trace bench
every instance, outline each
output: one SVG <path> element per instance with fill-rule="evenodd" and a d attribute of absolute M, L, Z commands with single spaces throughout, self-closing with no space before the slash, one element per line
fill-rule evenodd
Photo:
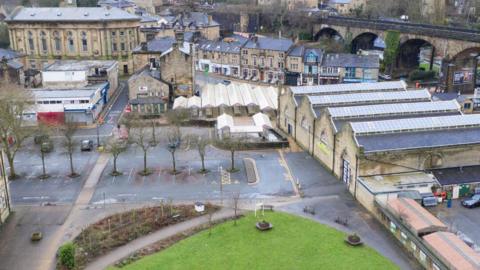
<path fill-rule="evenodd" d="M 268 210 L 273 211 L 274 206 L 272 205 L 262 205 L 262 210 Z"/>

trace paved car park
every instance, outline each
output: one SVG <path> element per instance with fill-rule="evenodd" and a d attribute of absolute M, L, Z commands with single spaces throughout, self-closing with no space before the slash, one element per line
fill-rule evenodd
<path fill-rule="evenodd" d="M 478 248 L 480 245 L 480 207 L 470 209 L 466 208 L 461 205 L 461 200 L 454 200 L 452 203 L 452 207 L 448 208 L 446 203 L 441 204 L 433 208 L 427 208 L 448 226 L 453 232 L 459 231 L 465 234 L 469 238 L 474 241 Z"/>

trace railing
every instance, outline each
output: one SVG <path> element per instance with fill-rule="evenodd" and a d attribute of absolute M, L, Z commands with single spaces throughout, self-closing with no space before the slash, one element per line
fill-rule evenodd
<path fill-rule="evenodd" d="M 435 25 L 404 22 L 386 21 L 387 20 L 367 19 L 356 18 L 337 16 L 330 16 L 325 18 L 321 18 L 320 21 L 324 23 L 342 26 L 348 26 L 357 27 L 361 25 L 362 28 L 384 30 L 396 30 L 404 33 L 408 33 L 425 35 L 437 37 L 453 39 L 476 42 L 480 43 L 480 31 L 469 29 Z"/>

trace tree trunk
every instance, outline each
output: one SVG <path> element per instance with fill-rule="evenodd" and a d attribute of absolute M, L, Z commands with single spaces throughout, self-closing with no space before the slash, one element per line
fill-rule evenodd
<path fill-rule="evenodd" d="M 234 171 L 235 169 L 234 161 L 234 157 L 235 151 L 231 151 L 231 171 Z"/>
<path fill-rule="evenodd" d="M 76 174 L 74 170 L 73 159 L 73 155 L 71 151 L 69 152 L 70 166 L 71 172 L 71 176 L 74 176 Z"/>
<path fill-rule="evenodd" d="M 144 174 L 148 173 L 147 172 L 147 151 L 144 150 Z"/>
<path fill-rule="evenodd" d="M 119 156 L 115 155 L 113 157 L 113 170 L 112 174 L 117 174 L 117 157 Z"/>
<path fill-rule="evenodd" d="M 205 156 L 203 155 L 199 156 L 201 157 L 202 171 L 206 171 L 204 162 Z"/>
<path fill-rule="evenodd" d="M 42 165 L 43 175 L 41 176 L 45 177 L 46 175 L 45 160 L 44 156 L 44 152 L 42 151 L 41 150 L 41 155 Z"/>
<path fill-rule="evenodd" d="M 176 164 L 175 155 L 175 151 L 173 151 L 171 152 L 172 156 L 173 172 L 174 173 L 176 173 Z"/>
<path fill-rule="evenodd" d="M 16 178 L 16 174 L 14 164 L 14 158 L 9 155 L 7 155 L 7 159 L 10 167 L 10 174 L 9 178 L 11 179 L 15 179 Z"/>

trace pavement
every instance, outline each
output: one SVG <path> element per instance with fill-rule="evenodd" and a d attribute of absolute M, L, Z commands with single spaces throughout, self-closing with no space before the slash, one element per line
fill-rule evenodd
<path fill-rule="evenodd" d="M 204 215 L 193 219 L 173 225 L 172 225 L 146 236 L 136 239 L 125 245 L 117 248 L 105 255 L 98 258 L 87 266 L 84 270 L 92 270 L 105 269 L 109 266 L 114 264 L 118 261 L 143 248 L 162 240 L 167 239 L 180 233 L 209 223 L 208 215 Z M 212 216 L 212 222 L 234 217 L 234 210 L 223 208 Z"/>
<path fill-rule="evenodd" d="M 461 200 L 453 200 L 452 207 L 448 209 L 446 203 L 440 204 L 438 206 L 431 208 L 427 209 L 447 225 L 451 231 L 455 232 L 459 232 L 464 234 L 473 241 L 476 245 L 478 250 L 480 251 L 480 207 L 471 209 L 463 207 L 461 204 Z"/>

